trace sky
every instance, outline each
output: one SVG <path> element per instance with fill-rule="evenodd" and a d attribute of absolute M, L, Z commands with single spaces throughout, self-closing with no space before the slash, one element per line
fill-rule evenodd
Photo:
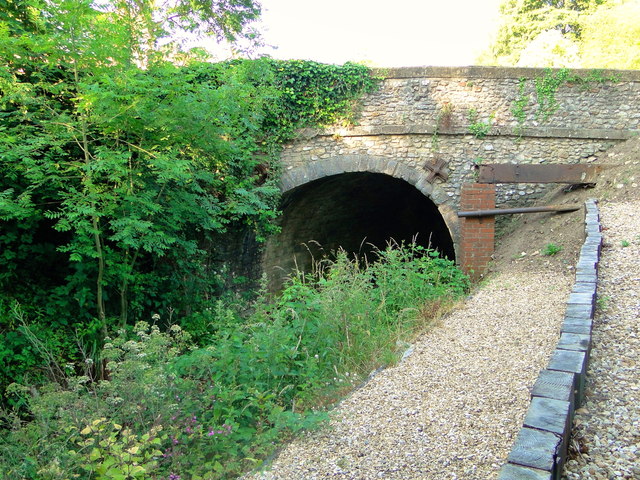
<path fill-rule="evenodd" d="M 478 54 L 488 45 L 497 25 L 498 7 L 502 0 L 261 0 L 263 9 L 262 22 L 256 26 L 262 31 L 265 42 L 278 48 L 261 50 L 275 58 L 315 60 L 320 62 L 341 64 L 347 61 L 367 62 L 370 66 L 387 67 L 412 66 L 456 66 L 473 65 Z"/>

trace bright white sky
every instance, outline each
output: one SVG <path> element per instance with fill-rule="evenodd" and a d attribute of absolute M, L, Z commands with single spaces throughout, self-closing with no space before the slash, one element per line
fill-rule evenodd
<path fill-rule="evenodd" d="M 341 64 L 347 61 L 367 61 L 373 66 L 387 67 L 406 66 L 453 66 L 474 64 L 477 56 L 489 43 L 491 34 L 495 32 L 500 0 L 262 0 L 263 12 L 261 29 L 266 43 L 279 48 L 264 51 L 277 59 L 302 59 Z"/>

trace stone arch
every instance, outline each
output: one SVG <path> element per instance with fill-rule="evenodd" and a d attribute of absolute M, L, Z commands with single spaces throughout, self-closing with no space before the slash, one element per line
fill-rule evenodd
<path fill-rule="evenodd" d="M 287 169 L 281 177 L 282 202 L 281 233 L 268 238 L 263 252 L 262 267 L 268 278 L 270 291 L 279 290 L 285 277 L 296 268 L 307 270 L 313 261 L 332 251 L 338 246 L 349 252 L 367 255 L 371 248 L 382 248 L 390 238 L 399 241 L 409 241 L 418 233 L 418 243 L 422 245 L 431 244 L 448 255 L 458 257 L 459 230 L 456 212 L 447 202 L 450 198 L 441 187 L 428 181 L 426 172 L 409 167 L 393 159 L 382 157 L 349 155 L 305 163 L 300 166 Z"/>
<path fill-rule="evenodd" d="M 460 224 L 456 211 L 447 203 L 448 197 L 445 191 L 438 185 L 428 180 L 428 173 L 405 165 L 390 157 L 362 155 L 344 155 L 310 162 L 285 170 L 281 177 L 280 187 L 282 192 L 285 193 L 295 188 L 325 177 L 347 173 L 366 172 L 383 174 L 406 181 L 434 203 L 438 209 L 446 225 L 453 242 L 456 258 L 459 253 Z"/>

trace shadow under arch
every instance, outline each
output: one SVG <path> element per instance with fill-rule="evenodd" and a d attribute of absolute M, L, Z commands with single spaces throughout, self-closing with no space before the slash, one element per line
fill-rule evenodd
<path fill-rule="evenodd" d="M 414 238 L 419 245 L 432 246 L 451 259 L 455 259 L 458 242 L 458 220 L 454 210 L 444 202 L 449 198 L 440 187 L 427 181 L 427 173 L 406 166 L 393 159 L 382 157 L 349 155 L 316 161 L 285 171 L 281 178 L 282 199 L 281 204 L 282 215 L 280 219 L 281 232 L 268 240 L 264 248 L 263 267 L 269 278 L 269 287 L 272 291 L 280 288 L 283 278 L 295 268 L 309 270 L 314 259 L 341 248 L 349 253 L 366 254 L 376 248 L 383 249 L 390 240 L 408 243 Z"/>

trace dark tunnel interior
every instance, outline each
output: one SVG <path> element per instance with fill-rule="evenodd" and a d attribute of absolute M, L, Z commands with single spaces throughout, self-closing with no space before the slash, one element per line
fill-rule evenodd
<path fill-rule="evenodd" d="M 341 248 L 350 254 L 357 254 L 361 259 L 365 254 L 370 260 L 373 250 L 385 248 L 390 241 L 410 243 L 415 239 L 417 244 L 434 248 L 450 259 L 455 260 L 454 245 L 448 229 L 436 205 L 413 186 L 403 180 L 379 173 L 360 172 L 342 174 L 326 177 L 303 185 L 285 193 L 281 202 L 282 215 L 280 219 L 281 232 L 268 241 L 265 249 L 264 266 L 272 290 L 280 289 L 283 278 L 295 268 L 310 271 L 312 262 Z"/>

